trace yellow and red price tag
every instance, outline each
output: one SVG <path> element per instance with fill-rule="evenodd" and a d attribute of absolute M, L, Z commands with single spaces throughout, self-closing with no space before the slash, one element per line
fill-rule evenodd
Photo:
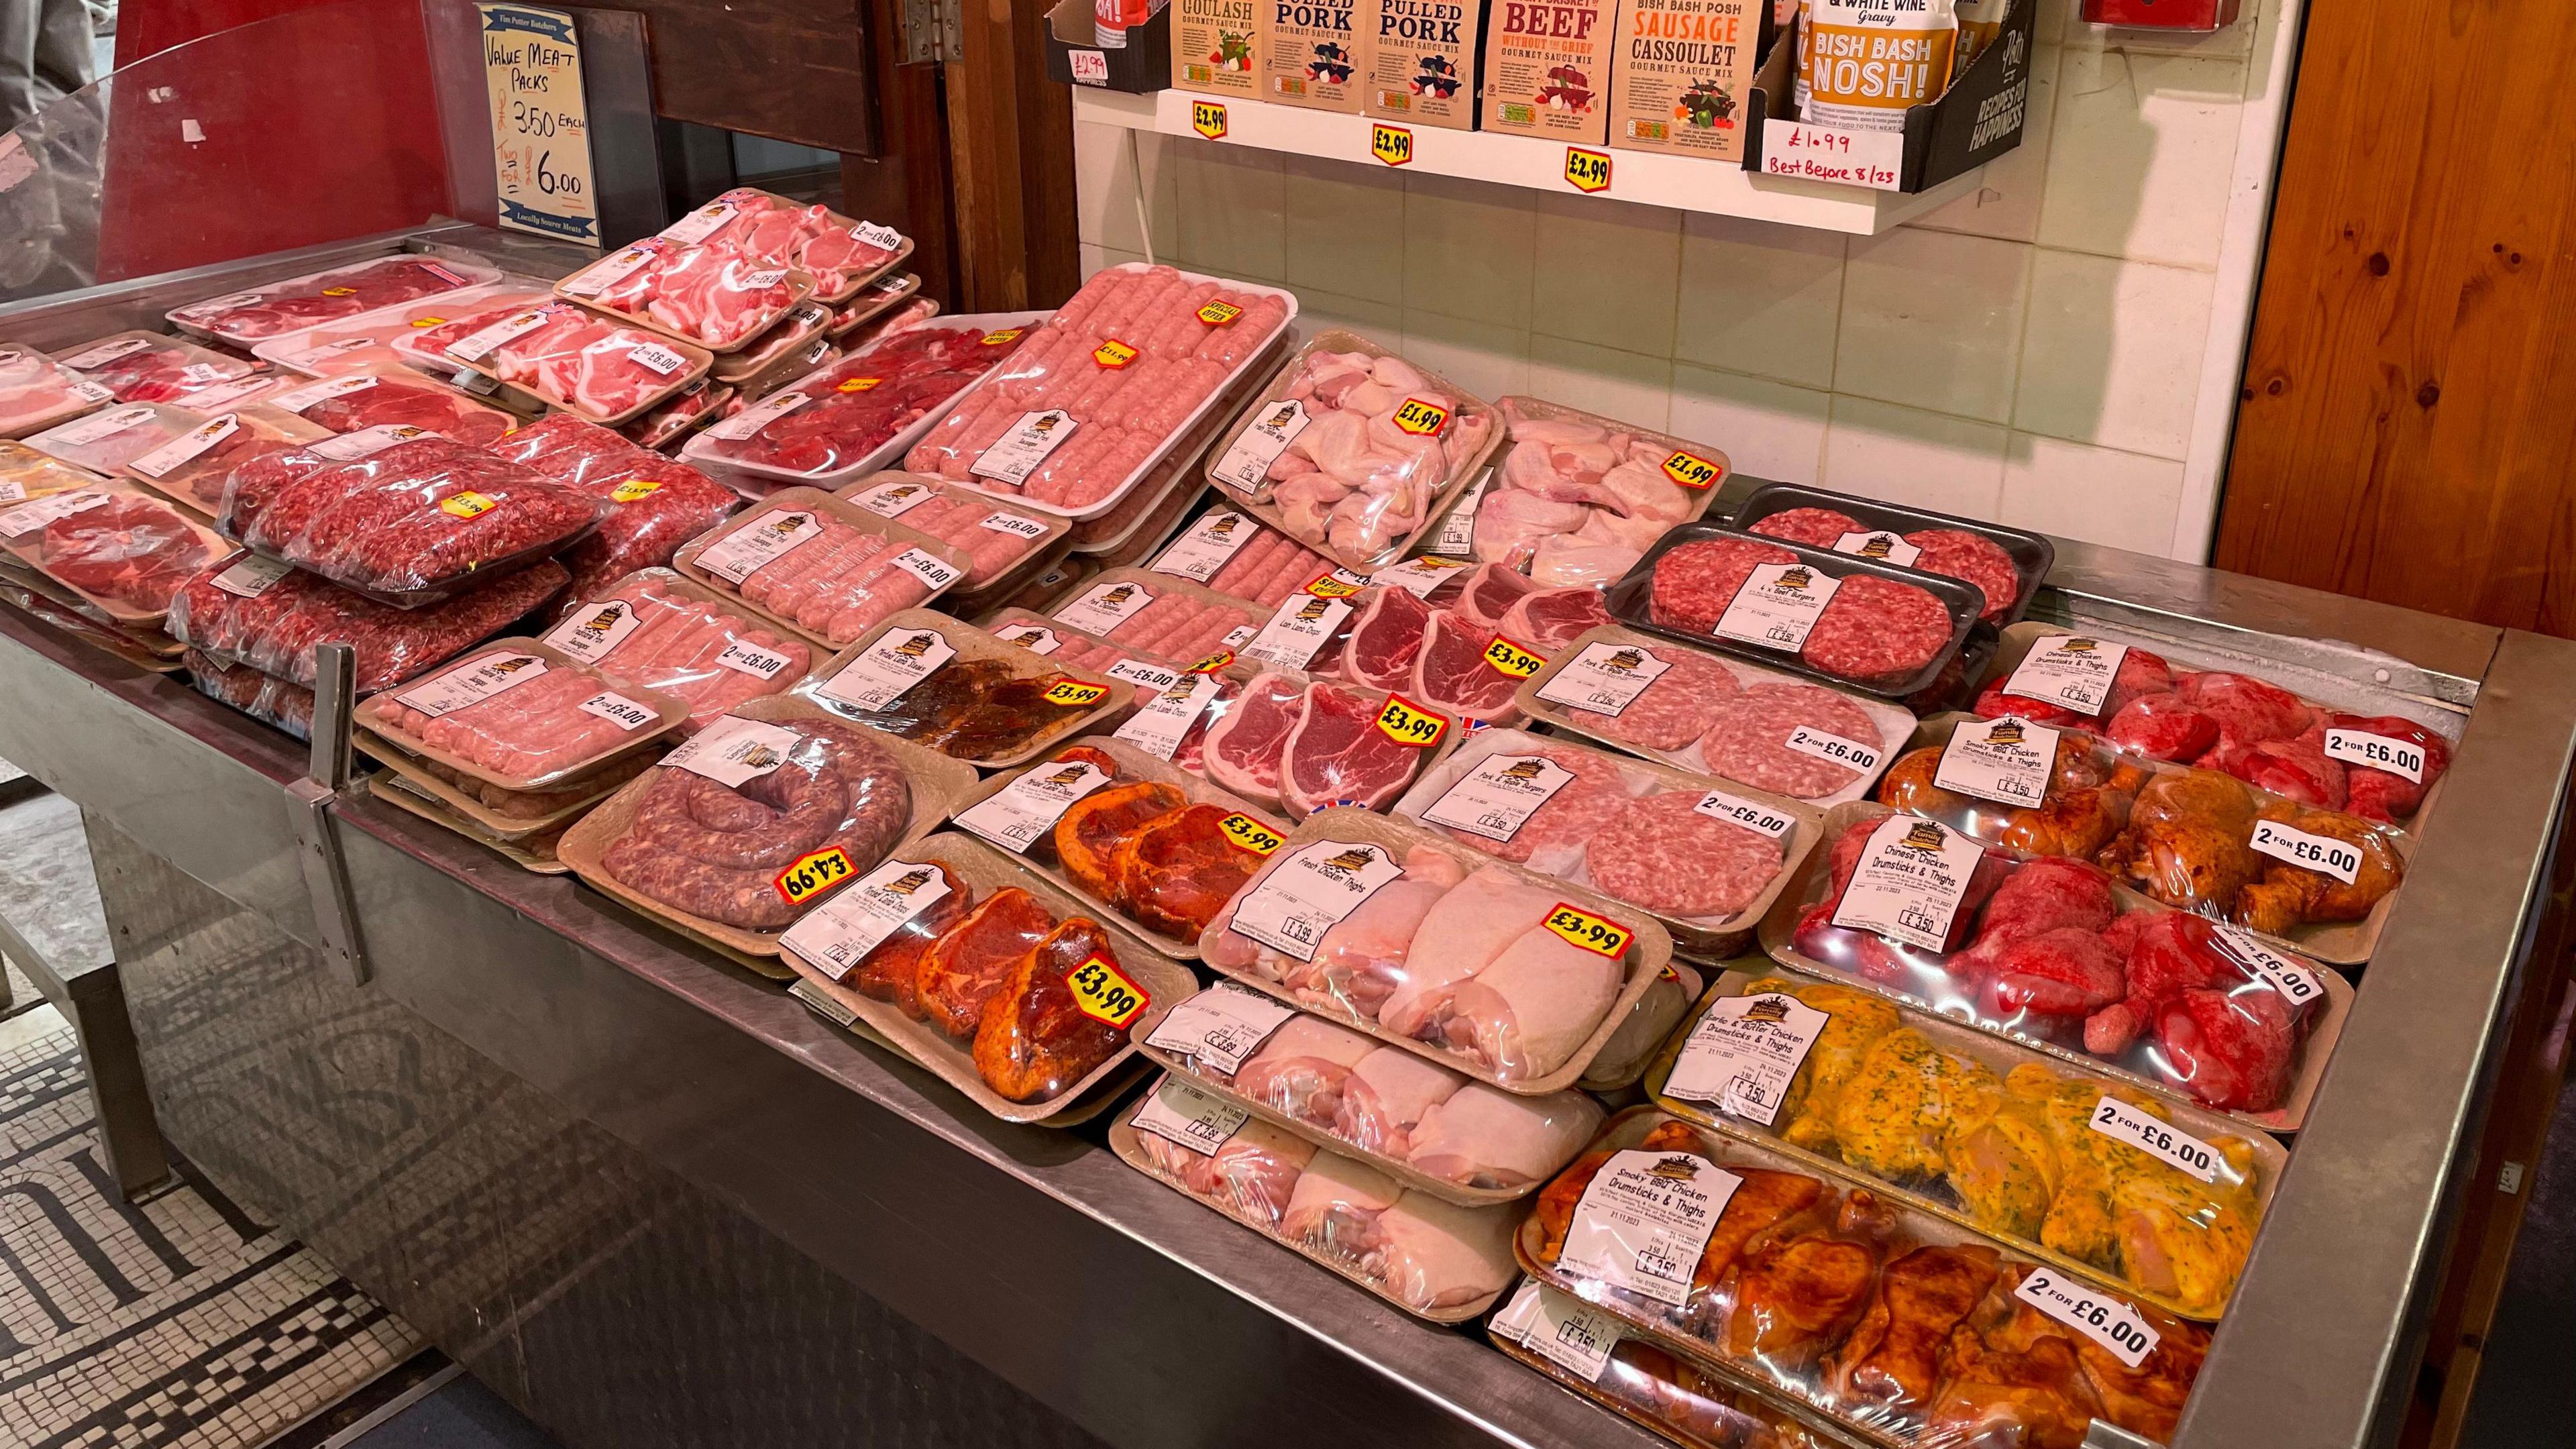
<path fill-rule="evenodd" d="M 1376 725 L 1385 735 L 1399 744 L 1416 748 L 1425 748 L 1435 745 L 1445 736 L 1449 723 L 1446 716 L 1414 705 L 1399 695 L 1390 693 L 1376 718 Z"/>
<path fill-rule="evenodd" d="M 1451 415 L 1447 408 L 1417 397 L 1407 397 L 1395 412 L 1394 421 L 1398 429 L 1409 434 L 1424 436 L 1437 436 L 1445 427 Z"/>
<path fill-rule="evenodd" d="M 1220 300 L 1212 300 L 1198 309 L 1196 315 L 1199 320 L 1213 328 L 1229 325 L 1242 315 L 1242 307 Z"/>
<path fill-rule="evenodd" d="M 1083 1013 L 1113 1027 L 1124 1028 L 1134 1021 L 1150 1002 L 1150 994 L 1123 973 L 1117 965 L 1104 956 L 1092 955 L 1069 975 L 1068 981 L 1076 1005 Z"/>
<path fill-rule="evenodd" d="M 1234 664 L 1237 656 L 1232 650 L 1221 650 L 1190 665 L 1186 672 L 1192 674 L 1210 674 Z"/>
<path fill-rule="evenodd" d="M 980 345 L 989 346 L 1001 346 L 1017 340 L 1025 329 L 1015 327 L 987 333 L 980 340 Z"/>
<path fill-rule="evenodd" d="M 1547 659 L 1503 636 L 1497 635 L 1484 654 L 1485 661 L 1497 671 L 1515 678 L 1528 678 L 1546 665 Z"/>
<path fill-rule="evenodd" d="M 783 868 L 773 879 L 773 888 L 791 906 L 804 905 L 848 880 L 855 874 L 854 863 L 841 847 L 831 846 L 807 853 Z"/>
<path fill-rule="evenodd" d="M 1051 683 L 1042 696 L 1047 703 L 1070 707 L 1087 707 L 1106 697 L 1110 691 L 1108 687 L 1066 678 L 1060 678 Z"/>
<path fill-rule="evenodd" d="M 1227 110 L 1223 103 L 1194 99 L 1192 106 L 1192 124 L 1195 131 L 1204 138 L 1214 140 L 1226 137 L 1228 126 Z"/>
<path fill-rule="evenodd" d="M 1231 844 L 1259 856 L 1269 856 L 1284 844 L 1285 837 L 1275 830 L 1246 814 L 1236 812 L 1226 816 L 1218 824 L 1218 828 Z"/>
<path fill-rule="evenodd" d="M 499 500 L 477 491 L 467 490 L 452 495 L 438 503 L 440 510 L 460 519 L 476 518 L 498 506 Z"/>
<path fill-rule="evenodd" d="M 882 384 L 883 378 L 874 376 L 864 376 L 845 379 L 835 385 L 835 391 L 846 394 L 863 393 L 874 389 Z"/>
<path fill-rule="evenodd" d="M 336 286 L 322 289 L 321 295 L 332 297 L 343 297 L 355 295 L 356 289 L 345 286 Z"/>
<path fill-rule="evenodd" d="M 1677 485 L 1694 489 L 1707 489 L 1723 478 L 1725 470 L 1720 464 L 1687 451 L 1676 451 L 1662 462 L 1662 472 Z"/>
<path fill-rule="evenodd" d="M 416 330 L 425 329 L 446 324 L 449 319 L 437 316 L 425 316 L 411 320 L 409 326 Z"/>
<path fill-rule="evenodd" d="M 613 502 L 624 504 L 640 500 L 660 490 L 663 485 L 661 480 L 641 478 L 630 478 L 618 484 L 609 495 Z"/>
<path fill-rule="evenodd" d="M 1625 953 L 1634 935 L 1624 927 L 1593 914 L 1561 902 L 1555 905 L 1543 923 L 1547 929 L 1576 947 L 1614 959 Z"/>
<path fill-rule="evenodd" d="M 1371 156 L 1389 166 L 1402 166 L 1413 160 L 1413 134 L 1408 128 L 1372 123 L 1370 148 Z"/>
<path fill-rule="evenodd" d="M 1140 355 L 1140 349 L 1114 338 L 1103 340 L 1092 352 L 1093 360 L 1104 369 L 1114 370 L 1126 368 Z"/>
<path fill-rule="evenodd" d="M 1303 592 L 1311 596 L 1322 599 L 1334 599 L 1348 597 L 1360 591 L 1364 584 L 1340 576 L 1338 569 L 1321 574 L 1304 586 Z"/>
<path fill-rule="evenodd" d="M 1606 152 L 1569 145 L 1565 158 L 1564 179 L 1579 192 L 1593 194 L 1607 190 L 1611 181 L 1612 161 Z"/>

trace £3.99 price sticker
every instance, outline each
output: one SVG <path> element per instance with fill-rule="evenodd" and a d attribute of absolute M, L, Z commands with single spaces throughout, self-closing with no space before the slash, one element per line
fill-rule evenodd
<path fill-rule="evenodd" d="M 1416 748 L 1426 748 L 1437 744 L 1445 735 L 1449 722 L 1445 716 L 1413 705 L 1399 696 L 1391 693 L 1376 718 L 1377 727 L 1398 744 Z"/>
<path fill-rule="evenodd" d="M 1150 994 L 1125 975 L 1114 963 L 1099 955 L 1092 955 L 1067 978 L 1077 1006 L 1083 1013 L 1114 1027 L 1123 1028 L 1132 1023 L 1150 1001 Z"/>
<path fill-rule="evenodd" d="M 1561 902 L 1555 905 L 1543 922 L 1547 929 L 1577 947 L 1614 959 L 1624 954 L 1633 936 L 1628 929 L 1589 912 Z"/>
<path fill-rule="evenodd" d="M 1228 815 L 1218 822 L 1218 830 L 1230 843 L 1255 855 L 1266 857 L 1272 854 L 1284 844 L 1284 836 L 1247 814 L 1236 812 Z"/>
<path fill-rule="evenodd" d="M 1499 634 L 1484 652 L 1484 659 L 1494 670 L 1514 678 L 1528 678 L 1546 665 L 1547 659 Z"/>
<path fill-rule="evenodd" d="M 1059 679 L 1048 686 L 1042 697 L 1047 703 L 1070 707 L 1087 707 L 1107 696 L 1110 691 L 1106 686 L 1090 684 L 1071 679 Z"/>
<path fill-rule="evenodd" d="M 791 906 L 806 904 L 848 880 L 855 874 L 853 862 L 840 847 L 833 846 L 807 853 L 785 867 L 773 879 L 773 888 Z"/>

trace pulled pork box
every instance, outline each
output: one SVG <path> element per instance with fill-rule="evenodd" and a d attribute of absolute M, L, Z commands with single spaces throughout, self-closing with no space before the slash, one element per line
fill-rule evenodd
<path fill-rule="evenodd" d="M 1609 144 L 1618 148 L 1661 151 L 1732 161 L 1741 157 L 1767 0 L 1621 0 L 1616 29 Z"/>
<path fill-rule="evenodd" d="M 1608 94 L 1615 25 L 1616 0 L 1491 0 L 1484 46 L 1482 129 L 1574 143 L 1605 144 L 1608 133 Z"/>
<path fill-rule="evenodd" d="M 1483 0 L 1368 0 L 1361 13 L 1370 35 L 1363 110 L 1374 117 L 1463 130 L 1475 129 L 1477 83 L 1481 62 L 1479 34 Z"/>
<path fill-rule="evenodd" d="M 1360 0 L 1255 0 L 1266 8 L 1257 59 L 1261 100 L 1349 114 L 1358 114 L 1365 85 L 1366 33 L 1359 25 Z"/>

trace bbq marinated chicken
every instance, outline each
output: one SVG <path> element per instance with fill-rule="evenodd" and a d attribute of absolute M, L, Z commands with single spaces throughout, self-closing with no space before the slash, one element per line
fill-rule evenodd
<path fill-rule="evenodd" d="M 2265 805 L 2258 814 L 2306 833 L 2331 837 L 2354 846 L 2362 860 L 2354 881 L 2348 885 L 2330 875 L 2266 857 L 2262 877 L 2239 894 L 2234 919 L 2251 928 L 2277 934 L 2302 923 L 2360 920 L 2402 880 L 2404 864 L 2387 837 L 2353 816 L 2276 801 Z"/>
<path fill-rule="evenodd" d="M 1892 765 L 1877 792 L 1877 800 L 1900 810 L 1942 820 L 1978 838 L 2031 854 L 2089 858 L 2111 841 L 2128 822 L 2132 802 L 2149 777 L 2141 766 L 2103 750 L 2079 733 L 2070 730 L 2060 736 L 2044 801 L 2037 807 L 2011 807 L 1942 789 L 1934 781 L 1943 751 L 1937 746 L 1912 751 Z"/>
<path fill-rule="evenodd" d="M 2195 769 L 2159 775 L 2140 792 L 2128 826 L 2098 856 L 2102 866 L 2164 903 L 2217 916 L 2276 935 L 2305 924 L 2361 919 L 2403 879 L 2404 863 L 2386 834 L 2358 817 L 2280 800 L 2261 802 L 2232 776 Z M 2250 841 L 2257 819 L 2271 819 L 2310 834 L 2329 836 L 2353 845 L 2363 860 L 2353 883 L 2253 851 Z"/>

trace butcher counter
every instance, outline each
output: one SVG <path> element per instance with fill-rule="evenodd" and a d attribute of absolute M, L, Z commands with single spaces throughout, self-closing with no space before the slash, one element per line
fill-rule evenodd
<path fill-rule="evenodd" d="M 1143 1176 L 1106 1150 L 1100 1123 L 1066 1132 L 999 1124 L 930 1075 L 818 1018 L 785 991 L 645 922 L 567 877 L 543 877 L 352 788 L 329 796 L 309 778 L 306 749 L 162 676 L 136 670 L 12 611 L 0 611 L 0 754 L 80 804 L 147 1072 L 168 1138 L 224 1191 L 290 1229 L 569 1445 L 954 1444 L 1643 1446 L 1657 1441 L 1503 1357 L 1474 1332 L 1431 1328 Z M 2558 843 L 2576 732 L 2576 645 L 2066 542 L 2033 617 L 2146 631 L 2262 652 L 2469 711 L 2458 755 L 2175 1443 L 2309 1449 L 2394 1441 L 2463 1208 L 2495 1185 L 2472 1170 L 2509 1028 L 2565 949 Z M 42 348 L 157 310 L 150 288 L 89 292 L 0 313 L 0 332 Z M 380 238 L 223 271 L 253 281 L 388 247 Z"/>

